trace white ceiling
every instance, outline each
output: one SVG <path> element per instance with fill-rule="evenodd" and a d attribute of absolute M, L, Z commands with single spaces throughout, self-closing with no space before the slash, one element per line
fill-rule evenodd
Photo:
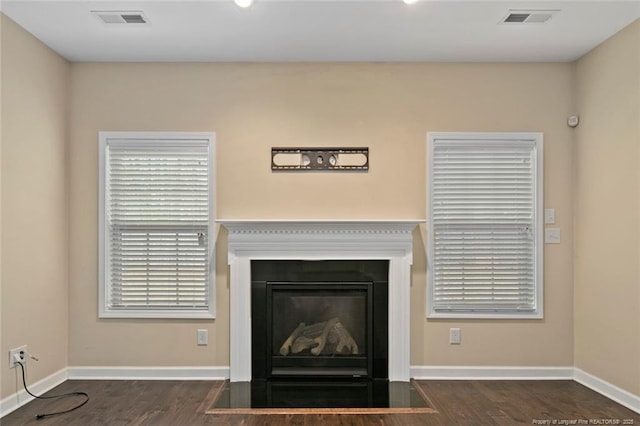
<path fill-rule="evenodd" d="M 444 62 L 505 61 L 525 62 L 572 61 L 578 58 L 627 25 L 640 17 L 640 0 L 562 1 L 488 1 L 424 0 L 410 6 L 399 0 L 256 0 L 250 9 L 239 9 L 232 0 L 168 1 L 93 1 L 81 0 L 59 1 L 1 0 L 1 11 L 70 61 L 194 61 L 214 62 L 249 61 L 253 62 L 360 61 Z M 511 24 L 500 23 L 510 9 L 550 9 L 558 10 L 547 23 Z M 150 24 L 104 24 L 91 10 L 139 10 L 144 12 Z"/>

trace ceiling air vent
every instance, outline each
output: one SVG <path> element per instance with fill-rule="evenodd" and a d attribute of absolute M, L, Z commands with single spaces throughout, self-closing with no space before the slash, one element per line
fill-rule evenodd
<path fill-rule="evenodd" d="M 526 21 L 530 16 L 530 14 L 524 13 L 510 13 L 504 20 L 504 22 L 509 23 L 521 23 Z"/>
<path fill-rule="evenodd" d="M 503 18 L 502 23 L 544 23 L 550 20 L 554 14 L 558 13 L 561 10 L 521 10 L 511 9 L 504 19 Z"/>
<path fill-rule="evenodd" d="M 102 20 L 105 24 L 147 24 L 148 20 L 142 11 L 92 11 L 91 13 L 95 15 Z"/>

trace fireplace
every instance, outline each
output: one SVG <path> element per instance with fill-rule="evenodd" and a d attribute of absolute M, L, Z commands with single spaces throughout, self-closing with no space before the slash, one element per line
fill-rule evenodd
<path fill-rule="evenodd" d="M 283 260 L 253 260 L 251 264 L 251 291 L 252 379 L 321 379 L 333 378 L 388 379 L 388 260 L 325 260 L 321 261 Z"/>
<path fill-rule="evenodd" d="M 281 221 L 221 220 L 221 224 L 228 230 L 228 249 L 230 301 L 230 368 L 229 375 L 231 382 L 250 382 L 257 374 L 294 376 L 299 373 L 310 374 L 317 366 L 318 360 L 308 360 L 306 366 L 278 365 L 279 361 L 261 361 L 262 371 L 254 365 L 252 357 L 257 332 L 252 323 L 252 305 L 255 298 L 252 282 L 254 278 L 253 270 L 263 261 L 285 261 L 302 262 L 306 265 L 324 261 L 380 261 L 388 269 L 383 280 L 376 277 L 374 281 L 386 281 L 386 302 L 380 302 L 372 295 L 374 322 L 379 314 L 375 305 L 387 303 L 386 359 L 377 359 L 378 351 L 375 346 L 368 353 L 374 355 L 365 367 L 358 365 L 349 372 L 344 365 L 332 366 L 336 374 L 357 374 L 366 371 L 375 378 L 378 371 L 385 371 L 389 381 L 408 382 L 410 377 L 409 353 L 411 268 L 413 253 L 413 232 L 420 220 L 381 221 Z M 284 298 L 277 302 L 286 304 L 287 292 L 308 291 L 308 298 L 331 292 L 336 280 L 335 276 L 325 278 L 300 276 L 291 278 L 277 274 L 272 278 L 268 276 L 257 279 L 264 282 L 264 294 L 266 299 L 266 281 L 272 282 L 271 292 Z M 301 322 L 318 324 L 343 315 L 337 312 L 328 318 L 309 319 L 295 318 L 285 328 L 297 327 Z M 279 353 L 283 343 L 272 336 L 264 341 L 265 349 L 259 352 L 266 354 L 266 345 L 271 345 L 268 354 Z M 377 284 L 362 284 L 362 276 L 354 279 L 344 276 L 337 280 L 363 286 L 372 285 L 374 294 L 378 292 Z M 365 340 L 365 350 L 370 342 L 360 336 L 361 331 L 349 330 L 352 338 Z M 354 287 L 352 294 L 342 296 L 367 299 L 371 296 L 355 296 L 363 289 Z M 352 352 L 351 356 L 337 355 L 332 358 L 358 358 Z M 280 341 L 284 334 L 289 337 L 293 330 L 281 331 Z M 376 330 L 370 340 L 375 345 Z M 330 358 L 326 352 L 317 356 Z M 341 326 L 348 320 L 340 318 Z M 356 341 L 360 353 L 360 344 Z M 335 328 L 328 333 L 335 333 Z M 361 361 L 346 361 L 356 363 Z"/>

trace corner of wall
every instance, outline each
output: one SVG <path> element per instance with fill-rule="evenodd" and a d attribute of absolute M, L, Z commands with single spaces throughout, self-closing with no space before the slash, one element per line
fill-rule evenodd
<path fill-rule="evenodd" d="M 6 354 L 10 349 L 26 344 L 31 353 L 37 354 L 41 361 L 30 366 L 30 381 L 39 381 L 68 366 L 68 305 L 68 180 L 66 176 L 68 133 L 69 63 L 4 15 L 0 14 L 1 30 L 0 45 L 1 59 L 0 66 L 2 91 L 0 96 L 2 128 L 0 180 L 0 202 L 2 206 L 0 221 L 1 280 L 2 304 L 0 315 L 2 337 L 0 352 Z M 0 399 L 19 391 L 21 382 L 11 379 L 14 375 L 6 363 L 0 363 Z M 14 321 L 18 317 L 27 317 L 29 321 Z"/>
<path fill-rule="evenodd" d="M 574 135 L 574 171 L 573 175 L 575 224 L 574 255 L 574 296 L 575 310 L 574 363 L 576 368 L 633 394 L 640 396 L 640 339 L 632 337 L 640 335 L 640 214 L 640 91 L 640 19 L 631 24 L 575 62 L 573 96 L 581 122 Z"/>

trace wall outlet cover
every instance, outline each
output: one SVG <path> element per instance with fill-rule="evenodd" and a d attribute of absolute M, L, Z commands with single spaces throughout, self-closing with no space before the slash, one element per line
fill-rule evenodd
<path fill-rule="evenodd" d="M 450 344 L 460 344 L 461 342 L 461 329 L 459 328 L 450 328 Z"/>
<path fill-rule="evenodd" d="M 546 228 L 545 231 L 545 243 L 550 244 L 559 244 L 561 241 L 561 233 L 560 228 Z"/>
<path fill-rule="evenodd" d="M 204 329 L 198 329 L 197 332 L 197 345 L 202 346 L 206 346 L 208 343 L 208 330 Z"/>

